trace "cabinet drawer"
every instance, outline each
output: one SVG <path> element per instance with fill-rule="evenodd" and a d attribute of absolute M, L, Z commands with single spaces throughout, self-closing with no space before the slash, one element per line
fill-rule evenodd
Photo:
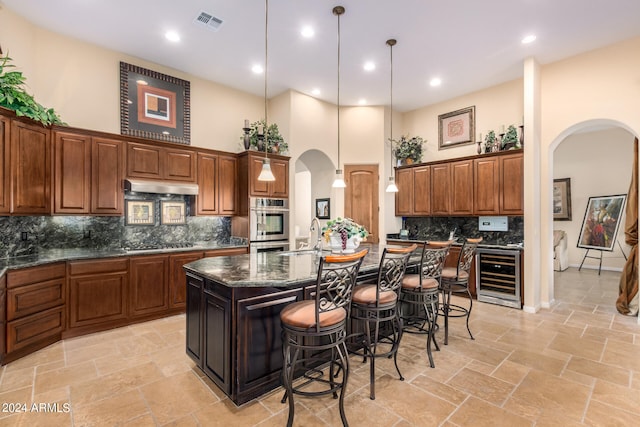
<path fill-rule="evenodd" d="M 65 276 L 66 268 L 65 263 L 56 263 L 56 264 L 9 271 L 7 274 L 7 287 L 10 288 L 37 283 L 58 278 L 64 278 Z"/>
<path fill-rule="evenodd" d="M 53 307 L 64 304 L 65 300 L 65 278 L 60 278 L 45 282 L 9 289 L 7 292 L 7 320 L 13 320 Z"/>
<path fill-rule="evenodd" d="M 69 262 L 69 275 L 71 276 L 82 275 L 117 272 L 122 271 L 128 271 L 129 258 L 114 258 L 112 259 L 95 260 L 85 261 L 79 261 Z"/>
<path fill-rule="evenodd" d="M 64 307 L 59 306 L 40 313 L 28 316 L 18 320 L 7 322 L 7 353 L 19 350 L 25 347 L 61 334 L 64 329 L 65 319 Z"/>

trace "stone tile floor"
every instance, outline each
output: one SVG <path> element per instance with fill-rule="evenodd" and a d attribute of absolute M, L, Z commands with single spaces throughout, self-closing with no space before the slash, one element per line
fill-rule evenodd
<path fill-rule="evenodd" d="M 555 274 L 556 306 L 535 314 L 484 303 L 474 303 L 471 326 L 477 340 L 471 342 L 461 319 L 452 320 L 449 345 L 434 353 L 436 368 L 430 368 L 424 349 L 426 337 L 406 334 L 401 345 L 399 362 L 406 381 L 398 381 L 392 361 L 384 360 L 377 362 L 376 401 L 369 400 L 368 366 L 353 356 L 346 403 L 347 416 L 351 426 L 631 426 L 640 423 L 640 328 L 636 318 L 619 315 L 615 309 L 619 273 L 571 269 Z M 288 406 L 280 403 L 282 389 L 237 408 L 199 371 L 185 354 L 184 316 L 180 315 L 60 342 L 0 368 L 0 426 L 113 426 L 281 426 L 286 424 Z M 341 426 L 335 400 L 329 397 L 311 400 L 298 397 L 296 401 L 296 426 Z M 10 413 L 18 405 L 35 403 L 58 404 L 59 412 Z M 437 332 L 438 341 L 442 343 L 442 332 Z"/>

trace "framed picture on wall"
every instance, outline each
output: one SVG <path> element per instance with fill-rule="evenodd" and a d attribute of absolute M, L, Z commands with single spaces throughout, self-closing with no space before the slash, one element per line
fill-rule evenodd
<path fill-rule="evenodd" d="M 183 201 L 166 201 L 162 200 L 161 203 L 161 224 L 166 225 L 181 225 L 186 224 L 186 203 Z"/>
<path fill-rule="evenodd" d="M 155 201 L 151 200 L 126 200 L 126 225 L 155 225 Z"/>
<path fill-rule="evenodd" d="M 121 120 L 121 134 L 185 144 L 190 144 L 190 82 L 120 61 L 120 98 Z"/>
<path fill-rule="evenodd" d="M 316 217 L 320 219 L 329 219 L 330 217 L 330 199 L 328 198 L 323 198 L 321 199 L 316 199 L 316 210 L 315 208 L 316 213 Z"/>
<path fill-rule="evenodd" d="M 626 195 L 615 195 L 613 196 L 606 196 L 590 197 L 587 204 L 577 246 L 581 248 L 612 251 L 616 242 L 617 234 L 626 201 Z"/>
<path fill-rule="evenodd" d="M 553 184 L 553 219 L 559 221 L 566 220 L 570 221 L 572 219 L 571 204 L 571 178 L 563 178 L 561 179 L 554 179 Z"/>
<path fill-rule="evenodd" d="M 475 132 L 475 105 L 465 108 L 444 114 L 438 116 L 439 142 L 439 150 L 474 143 L 473 139 Z"/>

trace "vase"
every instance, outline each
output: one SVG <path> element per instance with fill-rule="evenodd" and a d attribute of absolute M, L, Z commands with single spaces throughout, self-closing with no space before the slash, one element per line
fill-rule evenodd
<path fill-rule="evenodd" d="M 332 233 L 330 236 L 330 245 L 332 253 L 354 253 L 360 244 L 362 238 L 358 235 L 353 236 L 347 239 L 346 248 L 342 249 L 342 241 L 341 237 L 339 233 Z"/>
<path fill-rule="evenodd" d="M 482 141 L 478 141 L 477 144 L 477 154 L 481 154 L 482 152 Z"/>

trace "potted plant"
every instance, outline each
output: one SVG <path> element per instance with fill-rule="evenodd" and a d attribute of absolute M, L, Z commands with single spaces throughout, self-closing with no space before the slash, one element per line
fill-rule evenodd
<path fill-rule="evenodd" d="M 277 123 L 273 123 L 268 126 L 266 133 L 267 141 L 267 151 L 271 153 L 284 154 L 288 152 L 288 145 L 284 140 L 279 131 Z M 249 131 L 249 139 L 250 149 L 261 151 L 265 151 L 264 142 L 264 136 L 260 137 L 260 130 L 264 135 L 265 123 L 265 119 L 259 120 L 250 124 Z M 243 135 L 240 139 L 244 139 Z"/>
<path fill-rule="evenodd" d="M 46 126 L 53 124 L 64 124 L 56 112 L 51 108 L 47 109 L 35 101 L 34 97 L 26 92 L 24 85 L 26 79 L 20 71 L 7 71 L 8 68 L 16 67 L 9 62 L 13 60 L 9 56 L 0 57 L 0 106 L 14 111 L 17 116 L 23 116 L 41 123 Z"/>
<path fill-rule="evenodd" d="M 359 245 L 361 241 L 365 240 L 369 234 L 365 227 L 357 223 L 352 218 L 343 218 L 339 217 L 333 220 L 329 220 L 322 229 L 323 235 L 326 242 L 330 243 L 333 252 L 353 253 Z"/>
<path fill-rule="evenodd" d="M 512 125 L 509 125 L 505 134 L 502 140 L 501 150 L 506 150 L 520 148 L 519 140 L 516 128 Z"/>
<path fill-rule="evenodd" d="M 421 163 L 423 151 L 422 147 L 425 142 L 421 136 L 415 136 L 410 138 L 403 134 L 399 140 L 390 140 L 392 144 L 397 144 L 394 153 L 397 160 L 402 164 Z"/>
<path fill-rule="evenodd" d="M 489 153 L 495 151 L 496 151 L 497 145 L 497 139 L 494 131 L 490 130 L 487 134 L 485 138 L 485 153 Z"/>

